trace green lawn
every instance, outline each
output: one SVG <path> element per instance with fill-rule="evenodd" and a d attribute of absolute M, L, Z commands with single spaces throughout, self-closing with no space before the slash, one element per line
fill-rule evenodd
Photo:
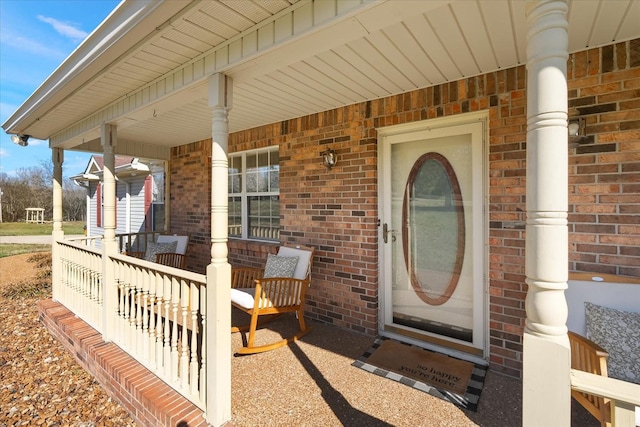
<path fill-rule="evenodd" d="M 31 253 L 47 251 L 51 251 L 51 245 L 33 244 L 0 244 L 0 258 L 27 253 Z"/>
<path fill-rule="evenodd" d="M 50 235 L 54 226 L 50 223 L 41 224 L 20 222 L 15 222 L 11 223 L 0 223 L 0 236 L 40 235 Z M 85 224 L 84 222 L 63 222 L 63 229 L 65 234 L 74 235 L 81 235 L 85 232 L 83 228 Z"/>

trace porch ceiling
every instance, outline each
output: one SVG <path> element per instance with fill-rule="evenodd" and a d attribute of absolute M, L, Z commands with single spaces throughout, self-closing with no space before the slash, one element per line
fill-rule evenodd
<path fill-rule="evenodd" d="M 522 64 L 526 61 L 525 2 L 517 0 L 399 1 L 341 1 L 273 0 L 265 1 L 227 0 L 196 2 L 182 1 L 153 2 L 143 7 L 123 2 L 2 127 L 9 133 L 19 133 L 50 140 L 50 146 L 95 151 L 101 122 L 117 123 L 119 140 L 125 143 L 171 147 L 211 137 L 211 111 L 208 105 L 207 75 L 220 71 L 234 78 L 233 107 L 228 117 L 231 132 L 387 96 Z M 570 0 L 569 5 L 569 52 L 640 37 L 640 0 Z"/>

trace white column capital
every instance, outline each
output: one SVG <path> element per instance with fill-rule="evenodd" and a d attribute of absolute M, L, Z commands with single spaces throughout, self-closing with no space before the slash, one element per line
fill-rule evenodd
<path fill-rule="evenodd" d="M 232 109 L 233 93 L 233 81 L 231 77 L 221 73 L 216 73 L 209 78 L 209 94 L 208 98 L 210 107 L 222 107 L 228 109 Z"/>
<path fill-rule="evenodd" d="M 101 126 L 101 143 L 104 152 L 112 152 L 115 147 L 117 143 L 117 127 L 111 124 L 103 123 Z"/>

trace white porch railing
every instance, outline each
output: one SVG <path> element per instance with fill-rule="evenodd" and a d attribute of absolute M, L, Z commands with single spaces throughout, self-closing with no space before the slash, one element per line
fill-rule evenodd
<path fill-rule="evenodd" d="M 112 322 L 112 337 L 104 337 L 112 341 L 169 385 L 203 410 L 206 410 L 206 276 L 150 262 L 121 254 L 110 255 L 107 265 L 114 270 L 114 283 L 103 283 L 103 255 L 81 238 L 74 241 L 60 241 L 56 243 L 60 259 L 52 261 L 62 270 L 60 283 L 56 286 L 54 297 L 104 336 L 106 328 L 104 322 Z M 114 312 L 105 314 L 104 309 L 109 306 L 115 307 Z M 110 305 L 104 303 L 105 298 L 112 298 L 114 302 Z"/>
<path fill-rule="evenodd" d="M 611 405 L 612 427 L 636 427 L 635 416 L 636 407 L 640 407 L 640 385 L 572 369 L 571 372 L 571 385 L 572 389 L 582 392 L 610 399 Z"/>
<path fill-rule="evenodd" d="M 52 283 L 54 298 L 63 304 L 71 311 L 81 318 L 99 332 L 103 332 L 102 324 L 103 296 L 102 252 L 95 248 L 96 238 L 89 239 L 79 238 L 71 240 L 59 241 L 57 243 L 60 261 L 53 260 L 54 268 L 61 267 L 60 283 Z"/>

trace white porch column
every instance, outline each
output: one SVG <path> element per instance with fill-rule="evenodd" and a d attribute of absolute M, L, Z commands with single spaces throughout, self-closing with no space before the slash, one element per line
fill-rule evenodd
<path fill-rule="evenodd" d="M 52 250 L 52 296 L 53 300 L 57 300 L 60 289 L 62 275 L 59 248 L 55 241 L 64 240 L 64 232 L 62 227 L 63 215 L 62 169 L 62 165 L 64 160 L 64 150 L 59 148 L 52 149 L 53 173 L 52 191 L 53 203 L 53 211 Z"/>
<path fill-rule="evenodd" d="M 540 0 L 527 3 L 527 160 L 526 193 L 527 216 L 526 229 L 526 280 L 528 287 L 524 336 L 523 373 L 523 426 L 569 426 L 571 413 L 570 388 L 570 352 L 566 326 L 567 308 L 564 291 L 567 287 L 568 271 L 568 241 L 567 218 L 568 194 L 567 97 L 566 64 L 568 56 L 567 3 L 560 0 Z"/>
<path fill-rule="evenodd" d="M 232 79 L 222 74 L 215 74 L 209 80 L 209 104 L 212 109 L 213 120 L 212 124 L 211 193 L 211 261 L 207 268 L 206 326 L 207 336 L 206 362 L 207 370 L 206 418 L 208 422 L 215 426 L 220 426 L 231 420 L 231 303 L 230 299 L 231 267 L 228 261 L 228 157 L 228 112 L 232 104 Z"/>
<path fill-rule="evenodd" d="M 114 125 L 103 124 L 101 128 L 101 142 L 103 149 L 104 168 L 103 173 L 103 210 L 102 208 L 104 234 L 102 242 L 103 268 L 103 277 L 102 281 L 103 291 L 103 340 L 110 341 L 114 335 L 115 312 L 117 305 L 117 291 L 115 282 L 114 267 L 108 255 L 117 253 L 117 244 L 115 238 L 116 216 L 116 203 L 115 156 L 114 151 L 117 141 L 117 130 Z"/>

